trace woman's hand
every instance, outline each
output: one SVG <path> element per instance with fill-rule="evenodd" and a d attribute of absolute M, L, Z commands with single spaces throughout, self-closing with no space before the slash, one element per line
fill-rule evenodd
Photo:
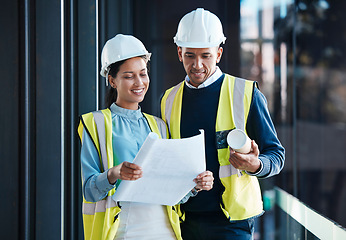
<path fill-rule="evenodd" d="M 115 183 L 117 179 L 126 180 L 136 180 L 142 177 L 142 168 L 139 166 L 135 164 L 128 162 L 126 162 L 126 161 L 122 163 L 109 169 L 107 176 L 108 180 L 110 184 L 115 184 Z"/>
<path fill-rule="evenodd" d="M 194 180 L 194 181 L 197 185 L 196 184 L 195 188 L 197 191 L 205 190 L 209 191 L 213 187 L 213 183 L 214 179 L 213 174 L 211 171 L 207 171 L 200 173 Z"/>

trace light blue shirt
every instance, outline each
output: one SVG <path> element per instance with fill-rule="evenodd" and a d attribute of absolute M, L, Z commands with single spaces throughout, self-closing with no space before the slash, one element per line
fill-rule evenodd
<path fill-rule="evenodd" d="M 114 165 L 118 165 L 125 161 L 132 162 L 148 135 L 151 131 L 147 121 L 143 115 L 140 108 L 137 110 L 131 110 L 122 108 L 113 103 L 110 107 L 112 118 L 112 141 L 114 161 Z M 84 128 L 81 151 L 82 185 L 83 196 L 87 201 L 94 202 L 102 200 L 103 198 L 107 196 L 108 192 L 116 186 L 109 183 L 107 176 L 108 170 L 102 173 L 101 172 L 101 165 L 98 153 L 89 135 Z M 191 192 L 183 198 L 182 202 L 185 202 L 191 196 L 196 195 Z"/>
<path fill-rule="evenodd" d="M 114 155 L 114 165 L 118 165 L 125 161 L 132 162 L 139 150 L 143 144 L 146 138 L 151 131 L 147 121 L 143 115 L 140 108 L 137 110 L 131 110 L 122 108 L 113 103 L 110 108 L 112 115 L 112 143 Z"/>

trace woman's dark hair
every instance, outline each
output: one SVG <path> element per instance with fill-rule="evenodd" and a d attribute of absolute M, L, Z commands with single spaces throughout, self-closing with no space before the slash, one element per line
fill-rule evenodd
<path fill-rule="evenodd" d="M 105 96 L 105 104 L 106 108 L 109 108 L 112 104 L 112 103 L 116 101 L 117 97 L 117 93 L 116 89 L 110 86 L 109 86 Z M 109 66 L 109 70 L 108 75 L 112 76 L 114 78 L 116 78 L 118 71 L 119 73 L 120 66 L 128 59 L 117 62 L 114 63 Z M 147 69 L 149 73 L 149 61 L 147 61 Z M 147 59 L 145 56 L 141 56 L 142 58 Z M 108 76 L 107 77 L 107 82 L 108 80 Z"/>
<path fill-rule="evenodd" d="M 117 98 L 117 90 L 109 85 L 108 89 L 105 96 L 105 102 L 106 108 L 109 108 L 113 102 L 115 102 Z M 117 62 L 116 62 L 110 65 L 109 67 L 109 71 L 107 77 L 107 82 L 108 80 L 108 75 L 113 76 L 111 77 L 116 78 L 116 76 L 119 71 L 120 67 L 126 60 L 121 61 Z"/>

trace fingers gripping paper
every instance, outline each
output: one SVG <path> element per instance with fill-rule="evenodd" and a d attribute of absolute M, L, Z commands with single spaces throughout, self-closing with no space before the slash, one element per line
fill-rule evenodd
<path fill-rule="evenodd" d="M 176 205 L 196 184 L 192 181 L 197 175 L 206 170 L 204 138 L 204 131 L 200 130 L 200 134 L 189 138 L 179 139 L 159 139 L 156 133 L 150 133 L 138 153 L 133 162 L 142 167 L 143 173 L 143 177 L 135 181 L 130 181 L 122 180 L 113 198 L 116 201 L 127 201 L 159 204 L 164 205 Z"/>

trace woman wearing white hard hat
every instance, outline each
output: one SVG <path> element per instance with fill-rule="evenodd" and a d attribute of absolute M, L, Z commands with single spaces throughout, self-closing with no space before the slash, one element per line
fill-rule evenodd
<path fill-rule="evenodd" d="M 83 219 L 85 239 L 181 239 L 178 215 L 171 206 L 165 206 L 154 204 L 127 202 L 115 202 L 112 198 L 121 180 L 131 180 L 135 181 L 142 177 L 142 169 L 132 162 L 147 136 L 152 131 L 156 132 L 161 138 L 166 138 L 167 132 L 165 123 L 160 119 L 151 115 L 142 113 L 139 104 L 144 98 L 149 86 L 149 79 L 147 65 L 151 55 L 146 49 L 142 42 L 132 36 L 119 34 L 107 41 L 102 51 L 101 58 L 102 64 L 101 75 L 106 78 L 106 83 L 111 86 L 106 98 L 107 109 L 82 115 L 78 131 L 82 143 L 81 154 L 83 205 Z M 198 177 L 197 185 L 181 202 L 186 201 L 190 196 L 195 195 L 195 190 L 209 190 L 212 186 L 213 180 L 212 176 L 204 177 L 206 172 L 199 174 L 203 178 Z"/>

